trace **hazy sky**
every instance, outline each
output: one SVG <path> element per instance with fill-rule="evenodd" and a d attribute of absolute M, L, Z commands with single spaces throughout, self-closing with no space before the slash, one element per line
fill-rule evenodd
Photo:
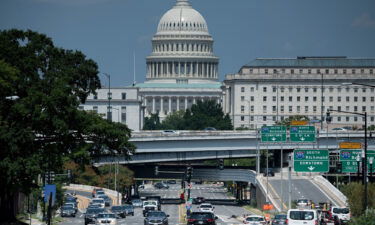
<path fill-rule="evenodd" d="M 375 57 L 375 0 L 191 0 L 193 7 L 201 13 L 207 21 L 209 30 L 215 41 L 214 48 L 215 54 L 220 57 L 220 80 L 224 79 L 225 74 L 236 73 L 241 66 L 258 57 L 330 56 Z M 146 69 L 145 58 L 151 51 L 151 38 L 155 34 L 159 19 L 168 10 L 175 4 L 175 0 L 0 0 L 0 29 L 16 28 L 21 29 L 31 29 L 51 37 L 56 45 L 63 48 L 81 50 L 87 57 L 97 61 L 101 73 L 111 74 L 111 86 L 126 86 L 131 85 L 133 78 L 133 51 L 136 55 L 136 79 L 138 83 L 144 82 Z M 102 84 L 107 85 L 106 77 L 101 74 Z"/>

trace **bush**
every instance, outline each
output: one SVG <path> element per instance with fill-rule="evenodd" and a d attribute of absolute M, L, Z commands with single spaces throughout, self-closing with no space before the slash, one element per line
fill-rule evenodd
<path fill-rule="evenodd" d="M 352 182 L 348 184 L 343 186 L 341 190 L 346 197 L 348 198 L 348 202 L 351 212 L 354 217 L 357 217 L 363 214 L 365 209 L 364 208 L 364 186 L 360 183 L 356 182 Z M 371 209 L 375 209 L 375 183 L 368 183 L 368 208 Z"/>
<path fill-rule="evenodd" d="M 371 209 L 367 211 L 367 214 L 363 214 L 363 215 L 357 218 L 354 218 L 350 224 L 351 225 L 375 225 L 375 210 L 373 209 Z"/>

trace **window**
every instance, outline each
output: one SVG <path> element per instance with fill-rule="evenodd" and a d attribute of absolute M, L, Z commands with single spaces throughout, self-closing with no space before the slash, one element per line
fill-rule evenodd
<path fill-rule="evenodd" d="M 250 119 L 250 121 L 254 121 L 254 116 L 251 116 Z"/>
<path fill-rule="evenodd" d="M 343 74 L 346 74 L 347 70 L 345 69 L 343 69 Z"/>
<path fill-rule="evenodd" d="M 93 112 L 98 113 L 98 106 L 93 106 Z"/>
<path fill-rule="evenodd" d="M 348 106 L 346 106 L 346 111 L 349 111 L 350 109 L 350 107 Z"/>
<path fill-rule="evenodd" d="M 334 69 L 334 74 L 338 74 L 338 70 L 336 69 Z"/>
<path fill-rule="evenodd" d="M 362 102 L 366 102 L 366 97 L 362 97 Z"/>
<path fill-rule="evenodd" d="M 276 110 L 276 106 L 272 106 L 272 111 L 275 112 L 276 112 L 277 108 Z"/>
<path fill-rule="evenodd" d="M 125 100 L 126 98 L 126 93 L 122 93 L 122 100 Z"/>
<path fill-rule="evenodd" d="M 267 92 L 267 87 L 263 87 L 263 92 Z"/>
<path fill-rule="evenodd" d="M 319 74 L 320 74 L 320 69 L 317 69 L 316 73 Z"/>
<path fill-rule="evenodd" d="M 354 121 L 357 122 L 358 120 L 358 119 L 355 115 L 354 117 Z"/>
<path fill-rule="evenodd" d="M 362 92 L 365 93 L 366 93 L 366 88 L 362 88 Z"/>
<path fill-rule="evenodd" d="M 267 106 L 263 106 L 263 113 L 266 113 L 267 111 Z"/>
<path fill-rule="evenodd" d="M 373 74 L 373 69 L 370 69 L 370 74 Z"/>
<path fill-rule="evenodd" d="M 322 96 L 321 98 L 322 102 L 325 102 L 325 96 Z"/>
<path fill-rule="evenodd" d="M 308 69 L 308 74 L 311 74 L 311 69 Z"/>
<path fill-rule="evenodd" d="M 268 69 L 265 69 L 265 74 L 268 74 Z"/>
<path fill-rule="evenodd" d="M 243 96 L 241 96 L 241 101 L 244 101 L 245 99 L 245 97 Z"/>
<path fill-rule="evenodd" d="M 254 101 L 254 96 L 250 96 L 250 101 Z"/>
<path fill-rule="evenodd" d="M 305 106 L 305 112 L 308 112 L 309 111 L 309 107 L 307 106 Z"/>
<path fill-rule="evenodd" d="M 305 101 L 306 103 L 309 99 L 309 97 L 307 96 L 305 96 Z"/>
<path fill-rule="evenodd" d="M 354 92 L 357 93 L 358 93 L 358 88 L 354 88 Z"/>
<path fill-rule="evenodd" d="M 239 117 L 241 118 L 241 121 L 244 121 L 244 119 L 245 121 L 244 116 Z"/>
<path fill-rule="evenodd" d="M 97 94 L 96 93 L 93 97 L 94 100 L 97 100 L 98 98 Z"/>
<path fill-rule="evenodd" d="M 315 93 L 317 92 L 317 88 L 315 86 L 313 89 L 314 94 Z"/>
<path fill-rule="evenodd" d="M 267 100 L 267 96 L 263 96 L 263 101 L 266 102 Z"/>
<path fill-rule="evenodd" d="M 301 88 L 299 87 L 297 87 L 297 92 L 300 92 L 301 90 Z"/>
<path fill-rule="evenodd" d="M 245 87 L 241 87 L 241 91 L 242 93 L 245 92 Z"/>
<path fill-rule="evenodd" d="M 251 87 L 250 90 L 252 92 L 254 92 L 254 87 Z"/>
<path fill-rule="evenodd" d="M 354 69 L 352 69 L 352 74 L 356 74 L 356 70 Z"/>
<path fill-rule="evenodd" d="M 364 74 L 364 69 L 361 69 L 361 73 Z"/>
<path fill-rule="evenodd" d="M 112 99 L 112 93 L 110 92 L 107 93 L 107 98 L 110 99 Z"/>
<path fill-rule="evenodd" d="M 304 90 L 305 90 L 305 93 L 308 93 L 309 88 L 308 90 L 307 86 Z"/>
<path fill-rule="evenodd" d="M 84 107 L 83 106 L 79 106 L 78 109 L 80 110 L 84 110 Z"/>
<path fill-rule="evenodd" d="M 341 111 L 341 106 L 338 106 L 337 109 L 339 111 Z"/>
<path fill-rule="evenodd" d="M 299 73 L 302 74 L 303 74 L 303 69 L 299 69 Z"/>
<path fill-rule="evenodd" d="M 241 105 L 241 113 L 244 113 L 245 109 L 245 106 L 243 105 Z"/>
<path fill-rule="evenodd" d="M 123 106 L 121 108 L 121 123 L 125 124 L 127 119 L 126 108 L 127 107 Z"/>
<path fill-rule="evenodd" d="M 267 121 L 267 116 L 263 116 L 263 121 Z"/>
<path fill-rule="evenodd" d="M 292 102 L 293 101 L 293 97 L 291 96 L 289 96 L 289 102 Z"/>
<path fill-rule="evenodd" d="M 301 97 L 299 96 L 297 96 L 297 101 L 300 102 Z"/>
<path fill-rule="evenodd" d="M 314 103 L 315 102 L 317 101 L 317 97 L 315 95 L 313 98 Z"/>
<path fill-rule="evenodd" d="M 276 121 L 276 116 L 273 116 L 272 119 L 274 121 Z"/>
<path fill-rule="evenodd" d="M 365 112 L 366 110 L 366 106 L 362 106 L 362 112 Z"/>
<path fill-rule="evenodd" d="M 300 106 L 297 106 L 297 113 L 301 112 L 300 111 Z"/>
<path fill-rule="evenodd" d="M 371 102 L 374 102 L 374 98 L 373 95 L 370 99 Z"/>
<path fill-rule="evenodd" d="M 354 106 L 354 112 L 357 112 L 358 110 L 358 106 Z"/>
<path fill-rule="evenodd" d="M 337 88 L 337 90 L 340 94 L 342 90 L 339 86 L 339 88 Z"/>
<path fill-rule="evenodd" d="M 280 111 L 283 112 L 284 112 L 284 106 L 280 106 Z"/>
<path fill-rule="evenodd" d="M 329 74 L 329 69 L 326 69 L 325 72 L 327 74 Z"/>
<path fill-rule="evenodd" d="M 254 107 L 253 104 L 250 108 L 251 110 L 249 111 L 254 112 Z"/>
<path fill-rule="evenodd" d="M 289 106 L 289 112 L 292 112 L 292 106 Z"/>
<path fill-rule="evenodd" d="M 294 69 L 291 69 L 291 74 L 294 74 Z"/>
<path fill-rule="evenodd" d="M 334 87 L 330 87 L 329 89 L 329 93 L 330 91 L 332 93 L 334 89 L 332 88 Z"/>
<path fill-rule="evenodd" d="M 350 101 L 350 97 L 348 96 L 346 96 L 346 102 L 349 102 Z"/>
<path fill-rule="evenodd" d="M 349 122 L 350 121 L 350 117 L 346 116 L 348 117 L 344 117 L 346 118 L 346 122 Z"/>
<path fill-rule="evenodd" d="M 275 69 L 273 69 L 273 73 L 276 74 L 277 74 L 277 70 Z"/>
<path fill-rule="evenodd" d="M 275 92 L 277 91 L 277 87 L 272 87 L 274 93 Z"/>
<path fill-rule="evenodd" d="M 284 87 L 281 87 L 280 90 L 283 94 L 284 91 Z"/>
<path fill-rule="evenodd" d="M 284 102 L 284 96 L 281 96 L 280 99 L 281 102 Z"/>
<path fill-rule="evenodd" d="M 340 122 L 341 121 L 341 117 L 339 117 L 341 116 L 337 117 L 337 121 Z"/>
<path fill-rule="evenodd" d="M 341 96 L 337 97 L 337 101 L 340 102 L 341 102 L 341 97 L 339 97 Z"/>
<path fill-rule="evenodd" d="M 277 97 L 275 96 L 272 97 L 273 102 L 275 102 L 277 99 Z"/>
<path fill-rule="evenodd" d="M 356 95 L 354 98 L 354 102 L 358 102 L 358 97 Z"/>
<path fill-rule="evenodd" d="M 317 106 L 313 106 L 313 112 L 317 112 Z"/>

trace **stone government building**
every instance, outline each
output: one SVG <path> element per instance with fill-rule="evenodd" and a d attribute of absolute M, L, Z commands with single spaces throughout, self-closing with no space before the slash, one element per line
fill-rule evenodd
<path fill-rule="evenodd" d="M 97 96 L 89 96 L 88 100 L 79 107 L 84 110 L 90 110 L 100 113 L 105 118 L 109 117 L 112 121 L 127 124 L 130 129 L 137 131 L 142 130 L 144 117 L 157 112 L 162 120 L 169 114 L 179 110 L 186 110 L 198 100 L 211 99 L 222 105 L 225 112 L 231 116 L 234 127 L 245 127 L 253 129 L 273 124 L 277 121 L 296 114 L 309 116 L 312 120 L 319 120 L 328 108 L 356 112 L 368 112 L 368 125 L 374 125 L 375 109 L 374 99 L 375 95 L 374 88 L 357 85 L 342 86 L 343 83 L 358 83 L 370 85 L 375 85 L 375 59 L 364 59 L 341 57 L 299 57 L 290 59 L 286 58 L 273 59 L 269 58 L 256 59 L 241 68 L 238 73 L 226 75 L 225 80 L 220 83 L 218 69 L 219 59 L 214 53 L 213 45 L 214 41 L 208 30 L 207 24 L 203 16 L 193 8 L 188 0 L 176 0 L 175 5 L 162 16 L 157 27 L 157 31 L 152 40 L 152 52 L 146 59 L 147 72 L 145 82 L 126 87 L 104 88 L 98 90 Z M 332 127 L 348 125 L 361 127 L 363 123 L 361 116 L 348 114 L 332 113 L 333 118 Z M 110 108 L 108 98 L 112 99 Z"/>

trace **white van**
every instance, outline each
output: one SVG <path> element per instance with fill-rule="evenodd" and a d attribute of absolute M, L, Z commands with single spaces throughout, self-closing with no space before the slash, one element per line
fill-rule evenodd
<path fill-rule="evenodd" d="M 351 217 L 350 216 L 350 212 L 349 208 L 343 207 L 332 207 L 330 211 L 332 217 L 333 219 L 336 215 L 341 221 L 346 222 L 350 221 Z"/>
<path fill-rule="evenodd" d="M 319 220 L 317 210 L 307 209 L 290 209 L 287 214 L 288 224 L 289 225 L 317 225 L 319 224 Z"/>

